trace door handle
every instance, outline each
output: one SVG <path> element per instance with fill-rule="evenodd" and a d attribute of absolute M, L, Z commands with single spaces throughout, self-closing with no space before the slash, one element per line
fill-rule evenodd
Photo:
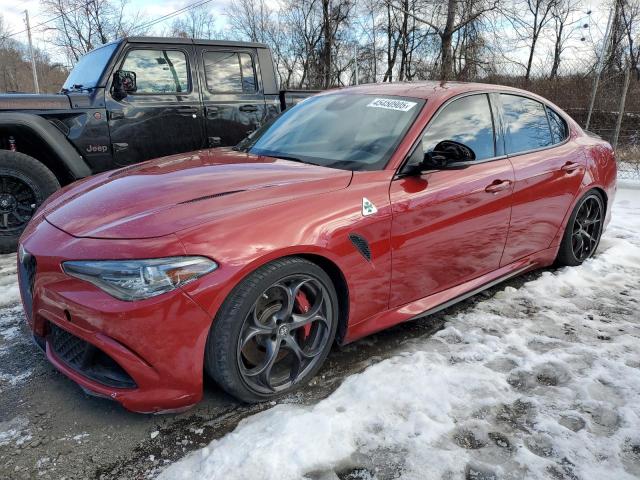
<path fill-rule="evenodd" d="M 198 111 L 198 108 L 194 107 L 185 107 L 181 108 L 176 109 L 180 115 L 185 116 L 191 116 L 195 118 Z"/>
<path fill-rule="evenodd" d="M 258 107 L 254 105 L 243 105 L 239 107 L 239 110 L 243 112 L 256 112 L 258 109 Z"/>
<path fill-rule="evenodd" d="M 112 110 L 108 112 L 109 119 L 111 120 L 124 119 L 124 112 L 121 110 Z"/>
<path fill-rule="evenodd" d="M 114 153 L 119 153 L 124 151 L 128 149 L 129 146 L 128 143 L 113 143 L 113 147 Z"/>
<path fill-rule="evenodd" d="M 495 181 L 486 187 L 485 190 L 488 193 L 497 193 L 501 191 L 506 190 L 510 188 L 512 183 L 510 180 L 495 180 Z"/>
<path fill-rule="evenodd" d="M 580 168 L 580 164 L 575 162 L 570 162 L 570 161 L 566 163 L 561 167 L 561 170 L 567 173 L 573 172 L 579 168 Z"/>
<path fill-rule="evenodd" d="M 205 108 L 206 116 L 209 119 L 215 119 L 218 115 L 219 111 L 219 107 L 215 106 L 208 106 Z"/>

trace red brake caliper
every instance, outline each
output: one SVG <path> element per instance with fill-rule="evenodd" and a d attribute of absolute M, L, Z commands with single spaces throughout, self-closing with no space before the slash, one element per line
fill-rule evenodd
<path fill-rule="evenodd" d="M 296 296 L 295 301 L 297 309 L 301 314 L 306 314 L 310 309 L 311 305 L 305 293 L 299 290 Z M 311 323 L 305 325 L 300 329 L 303 333 L 303 339 L 305 339 L 310 335 L 311 327 Z"/>

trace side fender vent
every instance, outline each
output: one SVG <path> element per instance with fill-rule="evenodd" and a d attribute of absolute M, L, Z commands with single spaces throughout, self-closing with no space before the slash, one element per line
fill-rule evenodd
<path fill-rule="evenodd" d="M 356 234 L 349 234 L 349 238 L 354 246 L 367 261 L 371 262 L 371 252 L 370 247 L 368 242 L 365 238 L 360 235 Z"/>

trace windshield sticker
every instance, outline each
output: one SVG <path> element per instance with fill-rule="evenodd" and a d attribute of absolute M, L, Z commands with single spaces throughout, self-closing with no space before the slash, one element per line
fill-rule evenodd
<path fill-rule="evenodd" d="M 403 100 L 395 99 L 376 98 L 368 104 L 367 107 L 376 108 L 381 108 L 386 109 L 406 112 L 412 109 L 417 103 Z"/>

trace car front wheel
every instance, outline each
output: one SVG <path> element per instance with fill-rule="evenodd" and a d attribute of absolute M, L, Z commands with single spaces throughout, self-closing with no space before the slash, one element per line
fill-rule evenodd
<path fill-rule="evenodd" d="M 205 356 L 205 368 L 221 387 L 236 398 L 248 402 L 257 402 L 269 400 L 290 392 L 307 382 L 319 369 L 328 355 L 335 336 L 338 320 L 337 296 L 331 279 L 319 266 L 303 258 L 291 257 L 274 261 L 253 272 L 234 289 L 217 314 L 208 338 Z"/>

